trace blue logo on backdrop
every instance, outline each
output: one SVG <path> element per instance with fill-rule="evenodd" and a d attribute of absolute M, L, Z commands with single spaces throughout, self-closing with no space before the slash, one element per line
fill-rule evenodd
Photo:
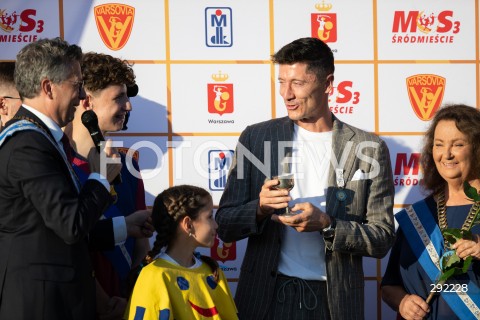
<path fill-rule="evenodd" d="M 228 173 L 232 163 L 234 152 L 233 150 L 211 150 L 208 154 L 208 161 L 209 183 L 209 189 L 212 191 L 223 191 L 225 187 Z"/>
<path fill-rule="evenodd" d="M 206 45 L 209 47 L 231 47 L 233 43 L 232 16 L 232 12 L 231 8 L 225 7 L 207 7 L 205 10 L 205 23 Z"/>

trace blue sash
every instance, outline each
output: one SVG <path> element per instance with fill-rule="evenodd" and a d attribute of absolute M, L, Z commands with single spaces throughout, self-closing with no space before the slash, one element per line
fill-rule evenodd
<path fill-rule="evenodd" d="M 417 258 L 420 264 L 429 277 L 433 285 L 440 274 L 440 258 L 444 252 L 443 243 L 443 237 L 439 228 L 425 200 L 422 200 L 404 209 L 396 214 L 395 217 L 403 231 L 412 251 Z M 468 281 L 468 292 L 442 292 L 440 293 L 451 309 L 462 319 L 480 319 L 480 298 L 479 289 L 475 283 Z M 451 284 L 460 284 L 451 278 L 446 281 Z"/>
<path fill-rule="evenodd" d="M 47 138 L 58 151 L 61 155 L 68 169 L 78 193 L 80 191 L 81 187 L 80 183 L 72 168 L 71 164 L 69 162 L 63 149 L 61 149 L 57 142 L 52 139 L 50 135 L 33 123 L 27 120 L 21 120 L 16 122 L 15 122 L 2 130 L 0 134 L 0 148 L 6 140 L 17 132 L 27 130 L 32 130 L 37 132 L 41 134 Z"/>
<path fill-rule="evenodd" d="M 134 238 L 128 237 L 124 243 L 115 246 L 113 250 L 106 251 L 102 251 L 102 254 L 109 260 L 121 279 L 126 279 L 131 269 L 133 252 L 135 242 Z M 116 205 L 112 204 L 104 213 L 100 219 L 111 218 L 121 216 L 125 216 Z M 74 170 L 83 185 L 88 178 L 88 174 L 87 174 L 80 168 L 76 165 L 72 164 Z"/>

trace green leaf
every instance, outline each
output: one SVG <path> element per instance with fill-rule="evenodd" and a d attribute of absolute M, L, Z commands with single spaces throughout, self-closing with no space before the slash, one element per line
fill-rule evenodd
<path fill-rule="evenodd" d="M 440 283 L 440 281 L 444 281 L 448 279 L 449 278 L 454 275 L 455 271 L 455 269 L 449 269 L 451 270 L 447 270 L 441 274 L 438 280 Z"/>
<path fill-rule="evenodd" d="M 444 271 L 448 270 L 456 266 L 454 265 L 462 261 L 461 260 L 457 255 L 458 254 L 454 253 L 453 254 L 446 256 L 443 257 L 443 262 L 442 264 Z"/>
<path fill-rule="evenodd" d="M 444 236 L 445 234 L 450 235 L 458 239 L 460 239 L 462 236 L 462 230 L 458 228 L 447 228 L 443 230 L 443 231 Z"/>
<path fill-rule="evenodd" d="M 472 230 L 465 230 L 467 231 L 462 231 L 462 239 L 471 240 L 473 239 L 473 235 L 471 231 Z"/>
<path fill-rule="evenodd" d="M 480 196 L 475 188 L 470 185 L 466 180 L 464 183 L 464 191 L 467 197 L 471 199 L 476 202 L 476 201 L 480 201 Z"/>
<path fill-rule="evenodd" d="M 456 228 L 447 228 L 442 231 L 443 236 L 446 241 L 451 244 L 454 244 L 457 240 L 462 239 L 462 232 L 460 229 Z"/>
<path fill-rule="evenodd" d="M 465 259 L 463 264 L 462 273 L 466 273 L 473 260 L 473 258 L 474 257 L 470 256 Z"/>
<path fill-rule="evenodd" d="M 464 274 L 463 269 L 464 268 L 455 268 L 453 269 L 454 271 L 454 275 L 459 275 Z"/>

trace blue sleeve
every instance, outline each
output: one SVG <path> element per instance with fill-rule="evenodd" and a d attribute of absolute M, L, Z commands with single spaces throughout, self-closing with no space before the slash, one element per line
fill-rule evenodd
<path fill-rule="evenodd" d="M 402 230 L 399 228 L 397 232 L 396 239 L 394 244 L 391 250 L 386 270 L 381 283 L 381 286 L 391 285 L 394 286 L 402 286 L 403 288 L 403 283 L 400 271 L 400 259 L 402 246 L 409 245 L 403 240 L 405 239 Z"/>

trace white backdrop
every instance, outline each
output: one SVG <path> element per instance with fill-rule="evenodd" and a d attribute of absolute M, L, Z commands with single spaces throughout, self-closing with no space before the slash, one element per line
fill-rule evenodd
<path fill-rule="evenodd" d="M 183 183 L 199 185 L 211 191 L 216 205 L 219 201 L 239 133 L 249 124 L 287 115 L 277 90 L 276 69 L 269 61 L 269 56 L 294 39 L 307 36 L 321 37 L 334 51 L 336 61 L 335 84 L 330 103 L 333 112 L 341 119 L 353 125 L 380 135 L 389 144 L 396 187 L 395 211 L 423 197 L 418 187 L 421 176 L 418 160 L 423 134 L 437 108 L 444 103 L 461 103 L 480 106 L 479 17 L 480 12 L 478 0 L 453 1 L 449 0 L 329 0 L 251 0 L 245 1 L 223 0 L 146 0 L 140 1 L 2 0 L 0 4 L 0 61 L 14 60 L 17 51 L 27 43 L 40 38 L 60 36 L 88 51 L 102 52 L 132 61 L 140 89 L 139 95 L 133 99 L 134 109 L 130 119 L 128 131 L 110 135 L 127 146 L 139 148 L 141 166 L 147 193 L 146 200 L 150 206 L 155 196 L 166 187 Z M 378 289 L 387 260 L 365 259 L 366 319 L 393 319 L 395 314 L 382 303 Z M 218 260 L 235 290 L 246 241 L 228 244 L 218 243 L 210 250 L 202 250 Z M 216 104 L 214 91 L 218 91 L 220 103 Z"/>

